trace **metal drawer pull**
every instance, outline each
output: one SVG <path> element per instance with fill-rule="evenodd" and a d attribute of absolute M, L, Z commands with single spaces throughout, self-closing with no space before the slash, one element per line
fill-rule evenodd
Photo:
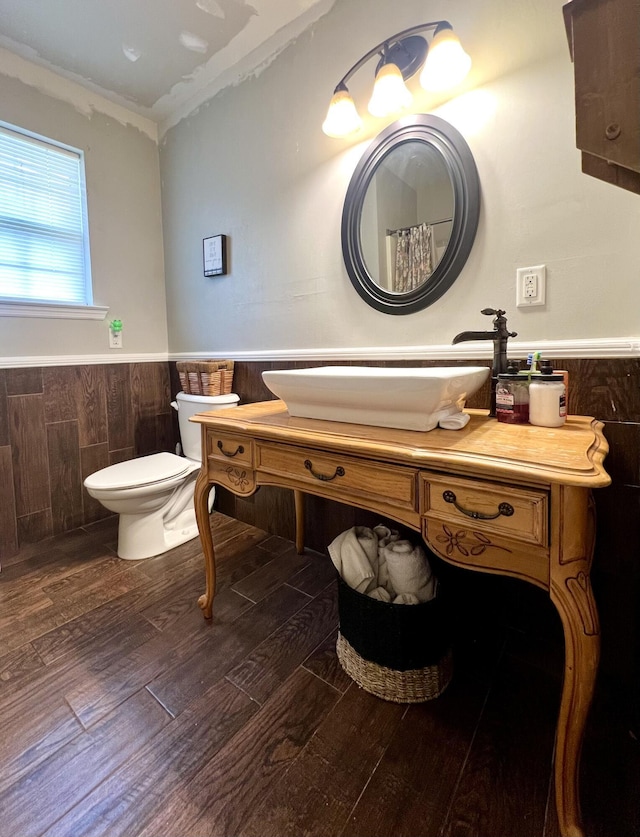
<path fill-rule="evenodd" d="M 467 510 L 460 506 L 456 501 L 456 496 L 453 491 L 448 490 L 443 492 L 443 499 L 448 503 L 452 503 L 456 509 L 465 515 L 474 519 L 489 520 L 494 519 L 502 515 L 507 517 L 514 515 L 514 508 L 508 503 L 504 502 L 499 504 L 498 511 L 494 514 L 488 514 L 480 512 Z"/>
<path fill-rule="evenodd" d="M 345 469 L 341 466 L 337 466 L 334 474 L 330 476 L 325 475 L 314 472 L 311 460 L 304 460 L 304 465 L 305 469 L 309 470 L 312 475 L 317 479 L 323 481 L 331 481 L 337 477 L 345 476 Z"/>
<path fill-rule="evenodd" d="M 236 455 L 244 453 L 244 448 L 242 445 L 238 445 L 237 449 L 233 452 L 228 452 L 223 449 L 223 442 L 220 440 L 217 441 L 217 446 L 221 453 L 226 456 L 230 458 L 235 457 Z"/>

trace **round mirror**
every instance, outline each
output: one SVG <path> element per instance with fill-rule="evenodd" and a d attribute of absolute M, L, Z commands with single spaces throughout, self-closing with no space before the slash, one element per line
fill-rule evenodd
<path fill-rule="evenodd" d="M 471 152 L 462 135 L 443 119 L 429 115 L 414 115 L 392 124 L 375 139 L 356 167 L 346 194 L 342 220 L 342 245 L 345 264 L 352 283 L 362 298 L 375 308 L 392 314 L 406 314 L 421 310 L 436 301 L 454 282 L 467 259 L 474 241 L 479 215 L 479 180 Z"/>

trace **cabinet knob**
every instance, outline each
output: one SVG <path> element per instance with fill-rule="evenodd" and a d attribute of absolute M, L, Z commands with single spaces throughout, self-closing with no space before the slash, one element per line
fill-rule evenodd
<path fill-rule="evenodd" d="M 620 136 L 621 132 L 621 128 L 619 123 L 611 123 L 606 127 L 605 132 L 606 138 L 609 140 L 615 140 Z"/>

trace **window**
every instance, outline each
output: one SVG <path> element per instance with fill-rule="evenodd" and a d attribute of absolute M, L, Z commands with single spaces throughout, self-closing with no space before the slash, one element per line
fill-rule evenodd
<path fill-rule="evenodd" d="M 21 303 L 20 310 L 24 312 L 25 304 L 66 306 L 70 310 L 92 305 L 92 300 L 83 152 L 0 122 L 0 303 L 3 313 L 15 303 Z"/>

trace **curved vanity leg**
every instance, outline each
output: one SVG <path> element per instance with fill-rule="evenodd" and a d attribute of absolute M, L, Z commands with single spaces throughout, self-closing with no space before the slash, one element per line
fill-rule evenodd
<path fill-rule="evenodd" d="M 552 578 L 550 594 L 562 621 L 565 643 L 565 660 L 564 679 L 556 737 L 555 768 L 555 782 L 556 802 L 561 835 L 565 837 L 583 837 L 579 796 L 579 769 L 581 748 L 588 712 L 592 701 L 599 658 L 600 640 L 598 615 L 588 573 L 584 568 L 584 561 L 560 569 L 565 571 L 560 578 Z"/>
<path fill-rule="evenodd" d="M 304 529 L 304 503 L 305 499 L 304 492 L 294 489 L 295 514 L 296 528 L 296 550 L 297 554 L 302 554 L 304 551 L 304 538 L 305 534 Z"/>
<path fill-rule="evenodd" d="M 215 593 L 216 580 L 215 563 L 215 556 L 209 516 L 208 500 L 212 485 L 208 478 L 207 470 L 203 468 L 199 473 L 195 483 L 194 500 L 196 519 L 204 557 L 206 586 L 204 594 L 199 597 L 198 604 L 202 610 L 205 618 L 212 618 L 212 604 Z"/>

